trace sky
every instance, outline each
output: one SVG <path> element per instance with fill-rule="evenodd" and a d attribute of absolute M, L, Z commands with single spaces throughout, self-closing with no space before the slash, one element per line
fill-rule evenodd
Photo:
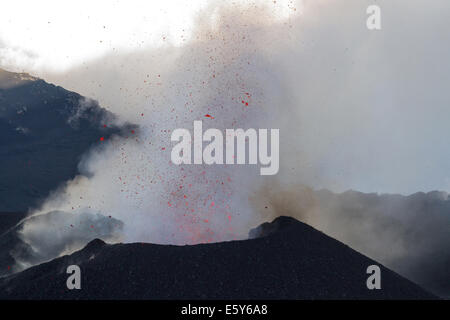
<path fill-rule="evenodd" d="M 65 70 L 84 61 L 100 57 L 105 54 L 117 51 L 130 51 L 148 47 L 158 47 L 170 44 L 180 46 L 187 42 L 193 25 L 194 15 L 207 6 L 208 0 L 193 0 L 188 2 L 181 0 L 154 1 L 136 0 L 129 1 L 107 0 L 90 1 L 86 0 L 64 2 L 53 0 L 34 1 L 26 0 L 6 1 L 2 4 L 4 9 L 0 12 L 0 38 L 3 44 L 1 48 L 1 63 L 14 69 L 35 70 L 44 69 Z M 272 7 L 274 13 L 281 19 L 289 16 L 289 0 L 278 0 Z"/>
<path fill-rule="evenodd" d="M 300 182 L 318 188 L 328 188 L 337 192 L 352 189 L 367 192 L 410 194 L 419 191 L 450 190 L 450 150 L 447 142 L 450 114 L 450 92 L 447 87 L 450 79 L 450 43 L 450 4 L 445 0 L 396 0 L 240 1 L 226 4 L 216 1 L 66 1 L 19 1 L 4 1 L 0 15 L 0 67 L 13 71 L 25 71 L 99 101 L 102 106 L 114 112 L 124 119 L 142 124 L 139 111 L 150 104 L 149 95 L 171 91 L 179 78 L 188 83 L 201 75 L 201 70 L 194 76 L 175 76 L 174 66 L 182 70 L 189 63 L 202 64 L 202 30 L 222 21 L 235 4 L 242 11 L 265 7 L 269 8 L 254 15 L 247 14 L 237 19 L 234 31 L 246 33 L 258 41 L 245 41 L 238 49 L 255 60 L 259 69 L 246 68 L 257 89 L 265 90 L 265 106 L 270 100 L 272 109 L 262 123 L 268 127 L 285 126 L 281 132 L 282 164 L 278 179 L 286 183 Z M 140 96 L 132 95 L 150 69 L 154 77 L 163 73 L 172 75 L 171 84 L 163 83 L 159 91 L 144 91 Z M 382 30 L 368 31 L 365 24 L 367 6 L 375 4 L 381 6 Z M 223 45 L 218 49 L 224 52 L 235 50 L 237 44 Z M 163 98 L 159 100 L 160 108 L 168 109 Z M 199 57 L 189 60 L 189 50 Z M 223 63 L 231 63 L 222 57 Z"/>

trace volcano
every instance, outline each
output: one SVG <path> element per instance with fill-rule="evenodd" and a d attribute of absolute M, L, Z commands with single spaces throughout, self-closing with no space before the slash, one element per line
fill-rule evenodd
<path fill-rule="evenodd" d="M 143 243 L 119 244 L 108 244 L 96 238 L 79 251 L 30 268 L 24 271 L 0 279 L 0 299 L 434 299 L 438 298 L 415 284 L 336 240 L 293 218 L 279 217 L 272 222 L 264 224 L 251 231 L 252 239 L 246 240 L 184 246 L 162 245 Z M 366 285 L 368 275 L 365 270 L 371 265 L 378 265 L 381 269 L 381 289 L 369 290 Z M 70 265 L 79 265 L 81 272 L 81 289 L 68 290 L 66 284 L 69 275 L 65 272 Z"/>

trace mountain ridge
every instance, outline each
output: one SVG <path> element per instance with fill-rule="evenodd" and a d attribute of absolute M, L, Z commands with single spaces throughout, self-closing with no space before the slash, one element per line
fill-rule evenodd
<path fill-rule="evenodd" d="M 105 139 L 113 135 L 121 135 L 132 126 L 127 124 L 122 127 L 115 126 L 115 115 L 98 105 L 96 101 L 88 99 L 76 93 L 48 83 L 43 80 L 24 73 L 13 73 L 0 69 L 0 169 L 0 212 L 15 211 L 27 212 L 30 208 L 36 207 L 54 190 L 60 185 L 80 174 L 79 163 L 83 154 L 100 142 L 101 136 Z"/>

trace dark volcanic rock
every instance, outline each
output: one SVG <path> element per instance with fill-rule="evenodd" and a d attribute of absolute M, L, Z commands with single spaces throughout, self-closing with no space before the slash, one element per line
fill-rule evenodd
<path fill-rule="evenodd" d="M 189 246 L 175 246 L 138 243 L 108 245 L 96 239 L 80 251 L 31 268 L 0 280 L 0 299 L 6 299 L 431 299 L 436 298 L 408 280 L 381 266 L 381 290 L 368 290 L 366 286 L 367 275 L 366 270 L 369 265 L 379 264 L 307 225 L 290 218 L 280 218 L 261 229 L 273 231 L 263 237 L 255 239 Z M 67 290 L 66 285 L 66 268 L 73 263 L 81 267 L 81 290 Z"/>
<path fill-rule="evenodd" d="M 264 237 L 277 232 L 283 232 L 296 227 L 296 220 L 291 217 L 282 216 L 269 223 L 269 222 L 264 223 L 259 226 L 255 228 L 250 230 L 249 234 L 249 238 L 252 239 L 257 238 Z"/>
<path fill-rule="evenodd" d="M 12 254 L 13 249 L 23 245 L 23 249 L 26 250 L 25 246 L 22 242 L 18 237 L 15 230 L 17 226 L 20 222 L 26 216 L 25 213 L 19 212 L 0 212 L 0 277 L 6 274 L 12 273 L 16 262 Z"/>

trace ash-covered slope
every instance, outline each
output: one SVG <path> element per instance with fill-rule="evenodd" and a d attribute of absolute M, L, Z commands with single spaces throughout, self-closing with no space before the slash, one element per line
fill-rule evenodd
<path fill-rule="evenodd" d="M 262 237 L 255 239 L 189 246 L 172 246 L 137 243 L 109 245 L 98 239 L 91 242 L 82 250 L 37 266 L 0 280 L 0 299 L 7 299 L 431 299 L 436 298 L 408 280 L 381 266 L 381 290 L 368 290 L 366 286 L 366 267 L 377 263 L 307 225 L 290 218 L 280 217 L 270 224 L 264 225 L 251 233 Z M 81 290 L 68 290 L 66 286 L 66 268 L 73 263 L 81 267 Z"/>
<path fill-rule="evenodd" d="M 13 267 L 16 262 L 12 255 L 14 249 L 19 247 L 25 248 L 23 242 L 19 238 L 17 233 L 17 229 L 18 225 L 23 218 L 25 218 L 26 214 L 22 212 L 0 212 L 0 277 L 9 274 L 13 272 Z"/>
<path fill-rule="evenodd" d="M 79 173 L 77 167 L 83 154 L 102 137 L 106 138 L 112 134 L 120 132 L 118 128 L 103 125 L 113 119 L 113 115 L 100 107 L 96 102 L 87 100 L 78 94 L 48 83 L 42 80 L 23 73 L 13 73 L 0 69 L 0 211 L 27 211 L 29 207 L 35 206 L 39 201 L 47 197 L 50 191 L 55 189 L 59 184 L 72 178 Z"/>

